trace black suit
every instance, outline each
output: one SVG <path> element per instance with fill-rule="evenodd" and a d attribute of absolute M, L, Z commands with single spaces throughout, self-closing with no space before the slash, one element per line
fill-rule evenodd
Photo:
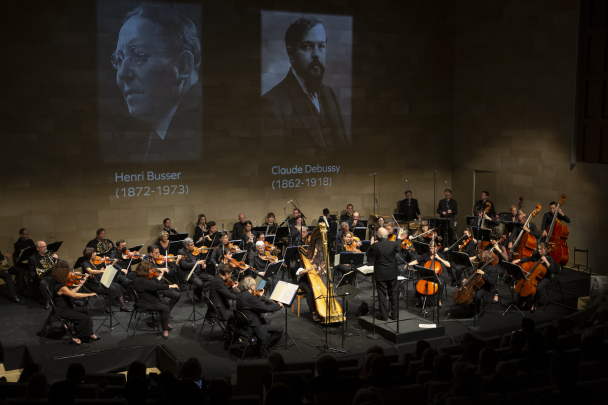
<path fill-rule="evenodd" d="M 209 295 L 209 299 L 214 305 L 217 311 L 217 316 L 222 320 L 228 320 L 235 317 L 231 309 L 229 300 L 237 300 L 237 295 L 231 287 L 226 286 L 225 282 L 218 273 L 211 283 L 211 289 Z"/>
<path fill-rule="evenodd" d="M 343 222 L 347 222 L 351 219 L 352 215 L 352 212 L 350 215 L 347 213 L 340 215 L 340 223 Z"/>
<path fill-rule="evenodd" d="M 402 200 L 399 205 L 399 212 L 405 215 L 405 220 L 412 220 L 417 219 L 421 215 L 417 200 L 412 198 L 409 205 L 407 199 Z M 411 208 L 411 215 L 408 215 L 409 209 L 407 208 Z"/>
<path fill-rule="evenodd" d="M 189 274 L 196 265 L 196 262 L 203 259 L 203 255 L 195 256 L 186 248 L 182 248 L 177 254 L 184 257 L 179 261 L 180 269 L 179 276 L 182 281 L 185 281 Z M 200 298 L 203 292 L 206 283 L 208 283 L 214 278 L 198 265 L 190 278 L 187 282 L 194 285 L 196 295 Z"/>
<path fill-rule="evenodd" d="M 471 220 L 470 225 L 472 227 L 481 227 L 482 221 L 482 217 L 477 216 Z M 488 220 L 486 217 L 484 224 L 486 227 L 491 226 L 498 226 L 499 223 L 490 217 L 492 219 Z"/>
<path fill-rule="evenodd" d="M 331 88 L 322 84 L 317 92 L 319 101 L 320 111 L 315 106 L 303 90 L 294 73 L 290 70 L 281 82 L 262 96 L 262 106 L 265 117 L 264 128 L 268 131 L 281 131 L 280 135 L 286 138 L 282 144 L 286 145 L 291 141 L 300 148 L 308 149 L 313 148 L 342 148 L 350 146 L 350 139 L 346 131 L 338 99 Z"/>
<path fill-rule="evenodd" d="M 396 301 L 398 298 L 398 286 L 397 279 L 399 272 L 396 259 L 396 255 L 401 252 L 400 242 L 396 241 L 390 241 L 387 239 L 381 239 L 372 245 L 367 252 L 367 257 L 372 257 L 374 261 L 374 273 L 378 295 L 380 311 L 380 315 L 383 319 L 387 319 L 387 307 L 386 298 L 388 293 L 390 308 L 390 316 L 395 317 Z"/>
<path fill-rule="evenodd" d="M 137 277 L 133 283 L 133 289 L 138 293 L 139 298 L 135 305 L 138 309 L 147 310 L 156 310 L 160 313 L 163 330 L 169 330 L 169 325 L 170 306 L 162 302 L 158 292 L 167 292 L 169 289 L 169 285 L 164 282 L 156 282 L 151 279 L 147 279 L 143 277 Z"/>
<path fill-rule="evenodd" d="M 484 204 L 483 200 L 477 200 L 476 203 L 475 207 L 479 207 L 483 210 L 485 211 L 487 202 L 488 203 L 490 203 L 490 209 L 487 215 L 491 217 L 491 218 L 495 218 L 497 214 L 495 208 L 493 201 L 487 200 Z"/>
<path fill-rule="evenodd" d="M 276 345 L 280 339 L 283 333 L 283 328 L 278 325 L 272 325 L 265 323 L 266 320 L 261 318 L 261 313 L 274 312 L 280 310 L 281 306 L 264 300 L 262 297 L 252 295 L 249 291 L 243 291 L 237 295 L 236 305 L 237 310 L 242 312 L 250 321 L 253 331 L 257 338 L 258 347 L 262 347 L 269 349 Z"/>
<path fill-rule="evenodd" d="M 451 198 L 449 202 L 444 199 L 443 199 L 439 201 L 438 207 L 436 211 L 439 215 L 440 213 L 441 218 L 451 218 L 455 217 L 456 214 L 457 216 L 457 201 Z M 450 214 L 446 213 L 449 209 L 453 212 Z M 441 213 L 445 211 L 446 212 L 445 216 Z"/>
<path fill-rule="evenodd" d="M 232 235 L 232 239 L 230 240 L 241 240 L 243 237 L 243 230 L 245 225 L 240 222 L 238 222 L 234 224 L 231 234 Z"/>
<path fill-rule="evenodd" d="M 37 251 L 33 255 L 28 258 L 28 267 L 30 278 L 33 280 L 40 281 L 39 287 L 43 298 L 47 300 L 51 298 L 48 293 L 46 287 L 51 288 L 52 284 L 52 273 L 49 269 L 41 278 L 37 274 L 37 269 L 44 269 L 41 263 L 42 256 Z"/>

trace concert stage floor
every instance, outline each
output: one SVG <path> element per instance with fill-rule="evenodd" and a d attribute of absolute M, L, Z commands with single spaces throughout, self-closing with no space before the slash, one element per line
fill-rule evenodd
<path fill-rule="evenodd" d="M 192 306 L 184 291 L 182 298 L 173 311 L 172 331 L 168 340 L 163 339 L 140 322 L 134 339 L 119 325 L 112 330 L 102 326 L 98 333 L 102 339 L 97 342 L 77 347 L 69 344 L 57 329 L 52 332 L 43 346 L 39 348 L 38 335 L 49 313 L 35 300 L 19 304 L 8 302 L 6 286 L 0 286 L 0 306 L 2 314 L 0 321 L 0 341 L 5 348 L 26 345 L 35 361 L 45 363 L 45 367 L 51 367 L 55 357 L 123 348 L 153 346 L 163 344 L 177 357 L 184 361 L 193 356 L 201 361 L 205 378 L 227 377 L 235 373 L 238 360 L 228 356 L 221 340 L 222 334 L 217 327 L 210 344 L 206 344 L 208 326 L 200 341 L 198 337 L 202 320 L 196 322 L 196 327 L 190 322 L 186 322 L 192 310 Z M 376 334 L 382 338 L 374 340 L 367 338 L 371 317 L 357 318 L 356 314 L 362 300 L 371 305 L 371 283 L 360 283 L 362 291 L 348 306 L 347 320 L 344 347 L 347 352 L 341 356 L 363 359 L 366 348 L 375 344 L 384 347 L 387 354 L 401 353 L 411 350 L 416 340 L 424 338 L 430 341 L 433 347 L 449 346 L 473 325 L 472 320 L 458 319 L 459 308 L 453 311 L 453 317 L 446 318 L 452 306 L 451 299 L 444 300 L 438 327 L 433 329 L 421 329 L 418 325 L 426 321 L 416 315 L 420 310 L 414 307 L 413 286 L 409 285 L 409 311 L 405 309 L 405 298 L 400 300 L 400 319 L 411 318 L 400 323 L 400 334 L 396 335 L 396 324 L 376 322 Z M 287 361 L 312 360 L 320 351 L 317 346 L 324 346 L 326 340 L 325 327 L 312 321 L 306 303 L 302 300 L 301 317 L 288 312 L 287 330 L 299 347 L 292 346 L 287 349 L 279 349 Z M 505 333 L 519 328 L 522 316 L 517 312 L 502 315 L 504 308 L 499 304 L 487 306 L 484 316 L 477 323 L 481 330 L 475 334 L 484 338 Z M 574 294 L 570 297 L 587 296 L 589 291 L 589 278 L 587 274 L 567 270 L 562 276 L 563 289 Z M 545 310 L 540 309 L 532 314 L 526 311 L 524 315 L 532 318 L 539 324 L 570 314 L 574 310 L 550 303 Z M 328 328 L 328 347 L 342 349 L 341 325 Z M 96 329 L 105 317 L 98 308 L 89 309 Z M 272 323 L 285 326 L 285 315 L 281 312 L 268 315 Z M 505 306 L 510 302 L 509 288 L 501 285 L 500 294 Z M 117 318 L 126 326 L 130 318 L 130 313 L 116 313 Z M 266 361 L 247 356 L 245 362 L 262 362 Z M 203 315 L 207 309 L 198 303 L 197 310 Z M 66 362 L 57 360 L 57 367 L 67 367 Z M 92 372 L 96 365 L 87 362 L 86 367 Z M 454 289 L 448 286 L 448 298 L 452 296 Z M 87 357 L 74 357 L 74 361 L 85 361 Z M 553 293 L 551 299 L 562 298 Z M 430 312 L 426 318 L 427 323 L 431 321 Z"/>

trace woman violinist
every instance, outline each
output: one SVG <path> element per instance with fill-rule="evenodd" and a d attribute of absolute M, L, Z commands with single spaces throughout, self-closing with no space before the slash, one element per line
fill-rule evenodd
<path fill-rule="evenodd" d="M 474 298 L 470 305 L 466 308 L 469 312 L 468 316 L 479 315 L 480 311 L 487 303 L 491 301 L 500 273 L 498 269 L 490 262 L 483 270 L 478 269 L 469 277 L 472 277 L 477 274 L 481 276 L 484 282 L 482 286 L 475 293 Z M 483 267 L 487 262 L 493 259 L 492 253 L 486 249 L 479 254 L 479 267 Z M 464 285 L 467 280 L 463 279 L 462 282 Z"/>
<path fill-rule="evenodd" d="M 538 242 L 538 251 L 530 257 L 514 260 L 511 264 L 517 264 L 529 262 L 536 262 L 540 260 L 547 270 L 543 278 L 537 284 L 533 302 L 530 308 L 530 312 L 534 312 L 538 306 L 541 298 L 548 299 L 548 292 L 546 287 L 550 283 L 552 275 L 555 270 L 555 263 L 553 259 L 548 253 L 548 246 L 546 242 Z"/>
<path fill-rule="evenodd" d="M 266 218 L 265 222 L 261 225 L 265 226 L 269 226 L 268 230 L 267 235 L 276 235 L 277 227 L 277 225 L 275 221 L 275 217 L 274 213 L 270 212 L 269 212 L 266 217 Z"/>
<path fill-rule="evenodd" d="M 442 237 L 437 235 L 434 231 L 427 233 L 429 230 L 428 222 L 425 220 L 421 222 L 420 227 L 414 234 L 410 239 L 414 239 L 420 242 L 424 243 L 429 244 L 435 239 L 441 242 Z M 423 234 L 425 236 L 418 236 Z"/>
<path fill-rule="evenodd" d="M 264 242 L 260 241 L 255 242 L 256 251 L 249 257 L 249 265 L 246 270 L 251 270 L 253 277 L 265 275 L 265 270 L 269 262 L 266 256 L 266 251 Z"/>
<path fill-rule="evenodd" d="M 472 236 L 471 228 L 469 227 L 464 230 L 464 239 L 457 245 L 455 245 L 451 250 L 467 254 L 470 260 L 474 260 L 476 257 L 476 247 L 477 241 Z M 473 269 L 459 264 L 455 264 L 448 268 L 448 273 L 451 277 L 451 282 L 452 286 L 459 285 L 463 274 L 468 274 Z M 442 251 L 447 252 L 450 247 L 447 247 Z"/>
<path fill-rule="evenodd" d="M 52 278 L 54 282 L 52 291 L 53 295 L 53 300 L 58 313 L 62 318 L 73 323 L 75 328 L 72 340 L 75 345 L 82 345 L 81 339 L 86 337 L 90 341 L 97 341 L 101 339 L 93 332 L 93 322 L 85 307 L 79 306 L 74 304 L 74 299 L 97 296 L 97 293 L 80 293 L 78 292 L 86 280 L 86 276 L 81 278 L 73 288 L 68 286 L 71 273 L 67 261 L 59 260 L 52 268 Z"/>
<path fill-rule="evenodd" d="M 200 214 L 197 219 L 197 224 L 195 227 L 194 235 L 193 240 L 197 243 L 203 241 L 205 236 L 209 234 L 206 217 L 204 214 Z"/>
<path fill-rule="evenodd" d="M 158 248 L 160 256 L 169 257 L 169 246 L 170 248 L 169 233 L 163 229 L 160 233 L 159 240 L 153 245 Z M 172 280 L 177 280 L 178 270 L 177 264 L 173 261 L 170 261 L 166 260 L 162 267 L 165 267 L 165 271 Z"/>
<path fill-rule="evenodd" d="M 217 248 L 213 250 L 210 256 L 211 257 L 207 267 L 209 267 L 208 271 L 210 274 L 214 274 L 217 267 L 220 263 L 220 258 L 225 251 L 232 251 L 230 248 L 231 244 L 229 238 L 227 234 L 222 234 L 220 238 L 220 243 Z"/>
<path fill-rule="evenodd" d="M 236 281 L 241 278 L 244 273 L 250 269 L 250 266 L 243 262 L 237 262 L 232 256 L 232 251 L 228 249 L 229 250 L 223 250 L 219 257 L 218 262 L 218 269 L 224 264 L 230 265 L 233 270 L 231 274 L 233 279 Z"/>
<path fill-rule="evenodd" d="M 252 230 L 253 226 L 251 222 L 247 220 L 243 226 L 242 239 L 242 247 L 245 251 L 249 252 L 255 244 L 256 240 L 256 235 Z"/>
<path fill-rule="evenodd" d="M 441 254 L 437 252 L 437 248 L 434 242 L 429 244 L 429 252 L 422 255 L 412 262 L 408 263 L 409 266 L 418 265 L 419 263 L 422 267 L 429 262 L 439 263 L 443 269 L 449 268 L 451 266 L 448 260 L 445 259 Z M 422 304 L 422 294 L 416 291 L 416 295 L 417 299 L 416 307 L 420 307 Z M 438 289 L 439 307 L 441 308 L 442 304 L 441 300 L 442 286 L 444 284 L 440 284 Z"/>
<path fill-rule="evenodd" d="M 87 279 L 86 284 L 88 289 L 98 294 L 106 294 L 106 302 L 103 310 L 107 312 L 112 312 L 111 303 L 111 298 L 117 299 L 120 303 L 120 312 L 132 312 L 132 310 L 127 308 L 123 296 L 125 290 L 118 284 L 114 282 L 111 283 L 109 289 L 100 283 L 106 266 L 103 262 L 98 265 L 94 263 L 95 248 L 86 247 L 83 252 L 84 260 L 82 266 L 83 272 L 92 276 Z"/>
<path fill-rule="evenodd" d="M 360 253 L 359 247 L 361 246 L 361 242 L 356 243 L 353 239 L 353 235 L 350 231 L 344 234 L 344 235 L 342 244 L 337 244 L 337 249 L 336 254 L 339 254 L 347 252 L 354 253 Z M 335 267 L 335 272 L 338 272 L 341 276 L 357 268 L 355 265 L 352 269 L 350 264 L 340 264 Z"/>

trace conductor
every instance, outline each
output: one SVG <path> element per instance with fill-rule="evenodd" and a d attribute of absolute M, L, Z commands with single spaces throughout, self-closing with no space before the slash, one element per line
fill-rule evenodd
<path fill-rule="evenodd" d="M 390 306 L 390 313 L 389 317 L 393 320 L 397 320 L 395 310 L 398 297 L 398 287 L 397 278 L 399 274 L 398 268 L 396 260 L 396 255 L 401 252 L 401 246 L 399 241 L 391 241 L 387 240 L 388 232 L 385 228 L 378 228 L 378 241 L 370 246 L 367 254 L 374 259 L 374 268 L 376 288 L 378 292 L 378 297 L 380 313 L 377 319 L 383 321 L 387 320 L 387 293 Z M 406 237 L 401 229 L 398 236 L 401 240 Z"/>

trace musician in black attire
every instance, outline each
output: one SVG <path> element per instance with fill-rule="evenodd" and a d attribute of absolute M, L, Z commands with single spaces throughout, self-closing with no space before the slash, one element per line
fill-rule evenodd
<path fill-rule="evenodd" d="M 158 277 L 151 279 L 155 282 L 170 284 L 176 284 L 172 281 L 170 270 L 166 267 L 166 263 L 158 264 L 160 257 L 160 253 L 158 247 L 155 245 L 150 245 L 147 247 L 148 255 L 142 259 L 145 262 L 150 262 L 151 268 L 160 271 L 160 275 Z M 168 306 L 171 311 L 175 305 L 181 298 L 178 290 L 171 289 L 162 292 L 161 294 L 165 297 L 169 299 Z M 167 280 L 163 280 L 164 277 Z"/>
<path fill-rule="evenodd" d="M 239 222 L 235 223 L 231 234 L 232 236 L 232 240 L 241 240 L 246 221 L 246 216 L 242 213 L 238 215 Z"/>
<path fill-rule="evenodd" d="M 96 238 L 88 242 L 86 246 L 95 249 L 95 253 L 98 255 L 106 255 L 114 245 L 112 241 L 106 238 L 106 232 L 104 228 L 99 228 L 96 232 Z M 108 249 L 103 248 L 103 244 L 100 245 L 101 242 L 105 242 L 109 247 Z"/>
<path fill-rule="evenodd" d="M 471 260 L 475 258 L 477 253 L 476 250 L 476 240 L 472 236 L 471 228 L 467 228 L 463 231 L 466 238 L 452 248 L 452 252 L 461 251 L 466 254 L 469 258 Z M 463 275 L 468 275 L 473 268 L 451 262 L 451 266 L 447 269 L 448 273 L 451 277 L 451 285 L 457 285 L 461 282 Z M 449 247 L 444 248 L 444 252 L 448 251 Z"/>
<path fill-rule="evenodd" d="M 358 212 L 354 212 L 351 219 L 350 218 L 347 222 L 349 226 L 349 231 L 353 232 L 356 227 L 365 227 L 364 223 L 362 223 L 360 219 L 360 215 Z"/>
<path fill-rule="evenodd" d="M 476 206 L 475 211 L 475 218 L 472 219 L 469 226 L 472 227 L 481 227 L 483 222 L 486 228 L 497 226 L 499 223 L 492 218 L 494 217 L 489 216 L 481 206 Z M 485 221 L 482 220 L 485 218 Z"/>
<path fill-rule="evenodd" d="M 307 226 L 306 225 L 305 219 L 301 216 L 301 212 L 296 208 L 293 209 L 293 214 L 292 218 L 289 219 L 288 222 L 289 225 L 292 226 L 296 225 L 298 219 L 302 220 L 300 222 L 303 226 Z"/>
<path fill-rule="evenodd" d="M 70 271 L 68 263 L 62 260 L 56 263 L 52 269 L 52 278 L 54 282 L 52 290 L 54 303 L 58 314 L 65 320 L 71 322 L 74 326 L 73 340 L 74 344 L 78 345 L 82 344 L 81 339 L 86 337 L 90 341 L 97 341 L 101 339 L 93 332 L 93 322 L 85 307 L 74 304 L 74 298 L 84 298 L 98 296 L 94 293 L 82 293 L 78 292 L 86 280 L 83 278 L 80 284 L 73 288 L 71 288 L 66 285 Z"/>
<path fill-rule="evenodd" d="M 43 270 L 42 260 L 44 256 L 47 256 L 47 244 L 43 241 L 39 241 L 34 244 L 37 250 L 33 255 L 28 258 L 28 268 L 30 277 L 35 283 L 39 283 L 39 288 L 42 294 L 42 297 L 45 302 L 45 309 L 50 309 L 50 298 L 47 292 L 47 285 L 50 291 L 51 288 L 52 280 L 50 271 L 45 272 L 42 277 L 38 276 L 37 270 Z M 55 254 L 50 255 L 53 259 L 58 260 L 58 256 Z"/>
<path fill-rule="evenodd" d="M 250 256 L 249 263 L 251 273 L 254 277 L 261 276 L 265 276 L 265 271 L 269 262 L 267 259 L 262 259 L 265 255 L 265 246 L 264 242 L 257 241 L 255 245 L 256 249 L 255 253 Z M 244 274 L 249 274 L 249 270 L 248 272 Z"/>
<path fill-rule="evenodd" d="M 449 273 L 449 272 L 445 270 L 451 267 L 450 262 L 444 258 L 442 254 L 438 252 L 436 246 L 434 242 L 429 244 L 429 252 L 422 255 L 412 262 L 408 263 L 409 266 L 417 265 L 424 266 L 426 262 L 433 261 L 433 258 L 437 264 L 438 261 L 442 267 L 442 274 Z M 443 288 L 443 282 L 439 286 L 437 294 L 439 302 L 437 303 L 441 309 L 442 305 L 441 299 Z M 417 301 L 416 306 L 419 307 L 422 305 L 422 295 L 416 290 L 415 296 L 417 297 Z"/>
<path fill-rule="evenodd" d="M 341 215 L 340 217 L 340 221 L 347 221 L 351 219 L 354 209 L 353 205 L 351 204 L 347 204 L 346 211 L 346 213 Z"/>
<path fill-rule="evenodd" d="M 290 234 L 291 238 L 292 246 L 297 237 L 301 235 L 301 229 L 305 228 L 305 225 L 302 224 L 302 218 L 297 218 L 292 226 L 290 226 Z"/>
<path fill-rule="evenodd" d="M 138 309 L 147 310 L 154 310 L 159 311 L 163 330 L 162 337 L 168 340 L 168 331 L 173 329 L 169 323 L 171 305 L 164 304 L 159 296 L 159 292 L 166 296 L 171 290 L 177 292 L 178 286 L 175 284 L 170 284 L 163 282 L 156 282 L 149 278 L 149 272 L 152 267 L 150 262 L 143 262 L 137 267 L 136 272 L 138 277 L 134 281 L 134 288 L 137 293 L 139 298 L 135 305 Z"/>
<path fill-rule="evenodd" d="M 518 215 L 518 223 L 514 226 L 508 245 L 509 249 L 511 249 L 514 243 L 518 237 L 521 232 L 527 232 L 534 236 L 537 240 L 540 239 L 541 235 L 537 228 L 535 224 L 531 222 L 529 222 L 527 227 L 524 226 L 527 220 L 527 216 L 523 213 Z"/>
<path fill-rule="evenodd" d="M 267 235 L 276 235 L 278 225 L 277 225 L 275 221 L 276 219 L 274 213 L 270 212 L 269 212 L 266 217 L 266 221 L 261 225 L 265 226 L 269 226 L 268 227 Z"/>
<path fill-rule="evenodd" d="M 354 251 L 351 253 L 360 253 L 359 247 L 361 246 L 361 242 L 357 243 L 353 240 L 353 235 L 350 231 L 344 234 L 344 239 L 342 243 L 337 246 L 336 254 L 340 254 L 349 252 L 348 248 Z M 349 272 L 357 269 L 357 265 L 353 265 L 353 267 L 349 264 L 338 264 L 335 268 L 335 272 L 342 276 Z M 358 252 L 355 252 L 354 249 L 358 250 Z"/>
<path fill-rule="evenodd" d="M 28 269 L 27 260 L 23 260 L 20 262 L 18 262 L 22 251 L 30 247 L 34 247 L 34 242 L 29 237 L 29 231 L 25 228 L 23 228 L 18 231 L 20 236 L 14 244 L 14 248 L 13 259 L 16 265 L 16 266 L 20 267 L 24 269 Z M 22 259 L 27 259 L 26 256 Z"/>
<path fill-rule="evenodd" d="M 214 249 L 210 255 L 210 259 L 208 264 L 207 262 L 207 267 L 213 268 L 214 272 L 220 262 L 220 256 L 222 256 L 225 250 L 229 250 L 225 247 L 229 244 L 229 239 L 227 234 L 223 234 L 220 238 L 220 243 L 217 247 L 217 249 Z"/>
<path fill-rule="evenodd" d="M 328 208 L 324 208 L 323 211 L 323 215 L 318 218 L 318 223 L 326 222 L 327 221 L 326 225 L 329 227 L 329 223 L 334 222 L 336 221 L 332 221 L 330 210 Z"/>
<path fill-rule="evenodd" d="M 467 309 L 468 311 L 478 315 L 483 307 L 489 302 L 490 302 L 494 294 L 496 284 L 500 275 L 499 270 L 491 264 L 490 264 L 483 270 L 477 269 L 475 273 L 481 274 L 484 281 L 484 283 L 481 288 L 476 291 L 473 300 Z M 484 251 L 479 254 L 480 263 L 482 266 L 486 263 L 491 260 L 491 253 L 488 251 Z M 463 283 L 467 280 L 463 279 Z"/>
<path fill-rule="evenodd" d="M 111 303 L 111 298 L 115 298 L 119 301 L 121 306 L 120 309 L 121 312 L 132 312 L 132 310 L 127 308 L 123 297 L 124 291 L 123 287 L 119 284 L 114 282 L 111 283 L 109 289 L 100 283 L 106 266 L 103 262 L 96 266 L 93 261 L 95 253 L 95 248 L 86 247 L 83 252 L 84 260 L 82 264 L 83 273 L 92 275 L 86 280 L 86 287 L 93 292 L 101 295 L 105 294 L 106 296 L 104 311 L 108 312 L 112 312 Z"/>
<path fill-rule="evenodd" d="M 193 239 L 195 243 L 202 242 L 203 238 L 207 235 L 209 234 L 208 226 L 207 224 L 206 217 L 204 214 L 200 214 L 197 219 L 197 225 L 195 226 L 195 230 Z"/>
<path fill-rule="evenodd" d="M 340 228 L 337 232 L 335 241 L 336 245 L 336 251 L 342 251 L 344 250 L 343 246 L 341 247 L 339 246 L 343 244 L 344 235 L 349 232 L 350 232 L 348 222 L 344 221 L 340 223 Z"/>
<path fill-rule="evenodd" d="M 380 313 L 377 319 L 382 320 L 387 320 L 387 315 L 394 320 L 396 319 L 396 302 L 398 298 L 398 285 L 397 278 L 399 275 L 396 259 L 396 255 L 401 252 L 400 242 L 387 240 L 388 232 L 385 228 L 378 229 L 378 241 L 371 245 L 367 253 L 368 257 L 374 258 L 374 274 L 380 310 Z M 401 229 L 399 237 L 405 237 Z M 388 293 L 389 307 L 387 307 L 387 295 Z"/>
<path fill-rule="evenodd" d="M 256 238 L 256 232 L 252 231 L 253 226 L 251 221 L 246 221 L 241 235 L 242 237 L 242 245 L 241 243 L 242 250 L 249 252 L 255 244 Z"/>
<path fill-rule="evenodd" d="M 410 221 L 422 218 L 421 215 L 417 200 L 412 198 L 412 192 L 408 189 L 405 193 L 406 198 L 400 202 L 399 207 L 399 212 L 405 215 L 405 221 Z"/>
<path fill-rule="evenodd" d="M 22 268 L 11 265 L 5 270 L 0 270 L 0 278 L 3 279 L 9 291 L 10 296 L 10 300 L 16 303 L 20 303 L 21 301 L 18 297 L 14 284 L 12 277 L 12 274 L 16 276 L 20 291 L 24 291 L 25 282 L 24 277 L 24 269 Z M 0 259 L 4 260 L 6 258 L 8 264 L 12 263 L 8 259 L 12 260 L 11 254 L 2 254 L 0 251 Z"/>
<path fill-rule="evenodd" d="M 492 218 L 498 219 L 499 215 L 496 213 L 494 204 L 493 202 L 488 200 L 488 198 L 490 194 L 486 191 L 482 191 L 481 196 L 481 200 L 476 201 L 476 207 L 480 207 L 484 212 L 488 203 L 490 203 L 490 209 L 488 215 Z"/>
<path fill-rule="evenodd" d="M 197 246 L 203 245 L 207 247 L 213 247 L 218 246 L 221 242 L 221 237 L 223 234 L 222 232 L 218 232 L 216 223 L 214 221 L 210 221 L 207 226 L 208 226 L 209 234 L 204 237 L 204 242 L 201 244 L 197 242 Z"/>
<path fill-rule="evenodd" d="M 451 199 L 451 195 L 452 191 L 450 189 L 446 189 L 444 192 L 445 199 L 440 200 L 436 211 L 440 216 L 442 218 L 454 218 L 457 213 L 457 200 Z"/>
<path fill-rule="evenodd" d="M 553 259 L 548 253 L 548 245 L 544 242 L 539 242 L 537 246 L 539 250 L 530 257 L 514 260 L 511 264 L 517 264 L 529 262 L 537 262 L 542 259 L 542 263 L 547 269 L 545 276 L 539 281 L 536 288 L 537 290 L 534 298 L 534 302 L 530 308 L 530 312 L 534 312 L 536 309 L 541 299 L 548 300 L 548 292 L 546 287 L 550 284 L 555 268 L 555 263 Z"/>
<path fill-rule="evenodd" d="M 206 263 L 202 254 L 195 256 L 192 253 L 195 247 L 192 238 L 185 238 L 182 242 L 184 246 L 178 253 L 178 256 L 182 256 L 179 261 L 180 274 L 179 276 L 181 280 L 195 286 L 195 294 L 200 301 L 205 285 L 207 285 L 207 287 L 214 277 L 206 272 Z M 190 279 L 186 281 L 187 277 L 196 265 L 196 268 Z"/>
<path fill-rule="evenodd" d="M 295 284 L 298 284 L 300 290 L 304 292 L 306 296 L 306 300 L 309 310 L 311 313 L 312 317 L 315 322 L 319 322 L 322 320 L 318 315 L 315 301 L 315 297 L 307 274 L 311 269 L 306 269 L 301 263 L 300 255 L 298 252 L 298 260 L 297 262 L 300 266 L 294 275 L 295 277 Z M 313 268 L 316 269 L 313 264 Z"/>
<path fill-rule="evenodd" d="M 210 301 L 214 304 L 217 314 L 210 313 L 211 316 L 216 315 L 219 319 L 227 322 L 227 327 L 228 333 L 231 333 L 234 323 L 234 314 L 230 305 L 230 300 L 237 300 L 238 289 L 236 285 L 233 287 L 226 286 L 226 281 L 232 277 L 233 269 L 229 264 L 221 264 L 215 277 L 211 282 L 209 297 Z"/>
<path fill-rule="evenodd" d="M 252 294 L 256 291 L 256 283 L 254 279 L 250 277 L 245 277 L 241 284 L 241 292 L 237 295 L 236 306 L 237 310 L 242 312 L 246 316 L 250 322 L 254 333 L 257 338 L 257 343 L 256 354 L 264 356 L 266 350 L 272 349 L 279 341 L 283 333 L 283 328 L 279 325 L 271 325 L 266 318 L 262 318 L 261 314 L 269 312 L 275 312 L 283 308 L 283 304 L 279 303 L 270 303 L 267 299 Z"/>
<path fill-rule="evenodd" d="M 111 249 L 106 256 L 116 261 L 113 265 L 118 271 L 113 281 L 121 285 L 125 290 L 132 284 L 132 280 L 127 277 L 128 276 L 129 260 L 123 259 L 123 254 L 122 252 L 123 246 L 126 252 L 126 242 L 122 239 L 116 242 L 116 246 Z"/>
<path fill-rule="evenodd" d="M 556 211 L 557 210 L 557 219 L 563 222 L 570 223 L 571 221 L 563 212 L 561 208 L 557 208 L 557 204 L 554 200 L 550 204 L 550 211 L 545 213 L 543 216 L 541 228 L 542 230 L 542 237 L 547 236 L 547 231 L 551 224 Z"/>
<path fill-rule="evenodd" d="M 176 229 L 171 228 L 171 221 L 169 218 L 165 218 L 163 221 L 163 230 L 167 231 L 170 235 L 176 234 L 178 233 Z"/>

